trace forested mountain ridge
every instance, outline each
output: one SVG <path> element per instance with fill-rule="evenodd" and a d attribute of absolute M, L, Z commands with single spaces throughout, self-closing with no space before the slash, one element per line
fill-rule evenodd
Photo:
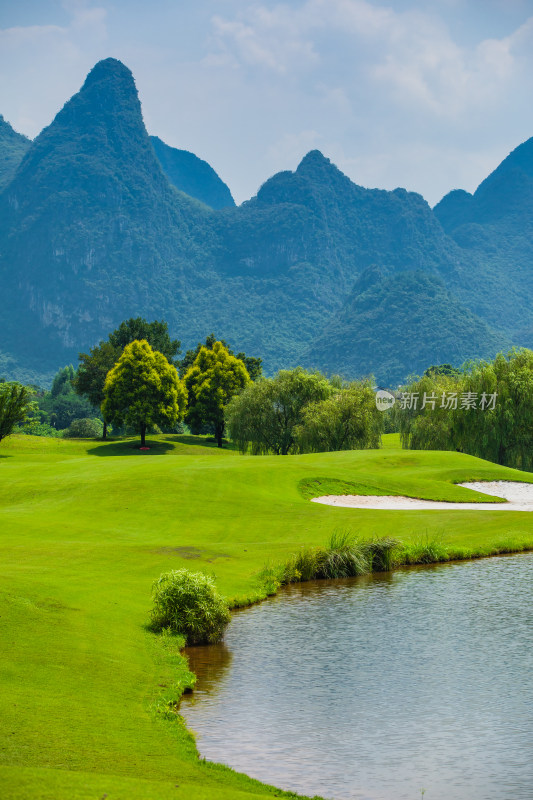
<path fill-rule="evenodd" d="M 526 317 L 515 287 L 478 248 L 466 248 L 442 217 L 446 204 L 433 212 L 421 196 L 398 188 L 392 192 L 358 187 L 317 150 L 308 153 L 294 172 L 286 171 L 269 178 L 253 199 L 234 208 L 225 194 L 226 207 L 214 210 L 172 186 L 155 152 L 173 157 L 177 151 L 147 136 L 132 73 L 120 62 L 110 58 L 96 65 L 81 88 L 28 148 L 14 176 L 0 196 L 0 289 L 4 300 L 0 313 L 4 336 L 0 344 L 0 374 L 42 376 L 75 359 L 128 316 L 167 319 L 171 332 L 189 348 L 213 330 L 240 350 L 263 357 L 267 371 L 300 363 L 354 376 L 373 372 L 381 382 L 398 380 L 420 367 L 413 343 L 422 336 L 418 350 L 433 363 L 490 355 L 510 341 L 510 330 L 490 308 L 495 294 Z M 387 338 L 377 335 L 367 348 L 377 321 L 390 319 L 407 333 L 395 341 L 393 358 Z M 211 189 L 216 193 L 225 186 L 210 168 Z M 425 308 L 429 323 L 421 324 Z"/>
<path fill-rule="evenodd" d="M 495 332 L 487 323 L 474 315 L 456 298 L 449 293 L 440 277 L 420 271 L 405 271 L 390 273 L 377 267 L 370 267 L 356 283 L 353 290 L 338 313 L 328 324 L 324 332 L 316 338 L 306 355 L 306 360 L 322 370 L 367 374 L 374 372 L 375 354 L 379 351 L 380 367 L 378 376 L 384 375 L 391 386 L 401 383 L 406 378 L 405 365 L 409 364 L 414 374 L 421 374 L 429 365 L 449 362 L 460 365 L 475 352 L 477 357 L 490 358 L 492 354 L 510 348 L 511 340 L 504 334 Z"/>
<path fill-rule="evenodd" d="M 25 333 L 38 330 L 41 343 L 44 332 L 47 352 L 56 361 L 61 348 L 71 353 L 96 339 L 118 319 L 136 312 L 151 314 L 171 302 L 172 283 L 167 272 L 172 264 L 173 274 L 186 270 L 195 248 L 190 228 L 200 229 L 207 214 L 199 204 L 174 190 L 164 177 L 143 124 L 139 102 L 131 73 L 119 62 L 109 58 L 92 69 L 79 93 L 67 102 L 51 124 L 32 142 L 13 179 L 0 197 L 1 283 L 9 302 L 3 314 L 7 316 L 7 350 L 21 352 L 21 324 Z M 31 335 L 25 351 L 28 358 L 34 346 Z M 44 357 L 41 346 L 37 358 Z"/>
<path fill-rule="evenodd" d="M 13 178 L 17 168 L 22 160 L 31 143 L 29 139 L 21 134 L 17 133 L 0 113 L 0 192 Z"/>
<path fill-rule="evenodd" d="M 168 179 L 177 189 L 199 200 L 211 208 L 216 209 L 236 206 L 229 188 L 220 178 L 213 168 L 205 161 L 188 151 L 171 147 L 156 136 L 151 136 L 150 139 L 157 158 L 163 171 Z"/>
<path fill-rule="evenodd" d="M 470 307 L 493 324 L 501 326 L 520 344 L 530 346 L 533 342 L 533 330 L 528 337 L 525 332 L 532 325 L 531 312 L 533 301 L 533 137 L 513 150 L 491 174 L 481 183 L 473 195 L 459 190 L 448 193 L 433 210 L 444 229 L 460 248 L 469 267 L 464 276 L 463 295 Z"/>

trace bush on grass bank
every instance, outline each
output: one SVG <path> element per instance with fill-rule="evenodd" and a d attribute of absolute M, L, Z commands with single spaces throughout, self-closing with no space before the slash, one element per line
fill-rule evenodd
<path fill-rule="evenodd" d="M 151 612 L 152 629 L 159 631 L 166 629 L 184 636 L 188 645 L 212 643 L 220 640 L 230 619 L 227 603 L 217 591 L 213 578 L 200 572 L 193 573 L 184 568 L 161 574 L 158 580 L 154 582 L 152 592 L 154 606 Z"/>
<path fill-rule="evenodd" d="M 99 438 L 103 436 L 103 422 L 97 418 L 84 418 L 74 420 L 70 425 L 63 433 L 63 438 Z"/>

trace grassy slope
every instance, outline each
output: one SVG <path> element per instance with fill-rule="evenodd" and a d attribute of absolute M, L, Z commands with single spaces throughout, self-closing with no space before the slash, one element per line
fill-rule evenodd
<path fill-rule="evenodd" d="M 481 550 L 508 539 L 533 546 L 532 518 L 524 512 L 428 511 L 401 512 L 343 509 L 314 504 L 303 498 L 297 486 L 314 478 L 368 487 L 368 493 L 387 492 L 443 500 L 471 500 L 476 494 L 451 483 L 469 479 L 513 479 L 533 481 L 533 477 L 457 453 L 400 451 L 395 436 L 387 437 L 384 450 L 334 453 L 292 457 L 243 457 L 230 450 L 219 451 L 192 437 L 160 437 L 150 453 L 140 454 L 130 441 L 109 444 L 24 437 L 6 439 L 0 449 L 0 648 L 3 654 L 0 670 L 0 785 L 2 798 L 139 798 L 217 798 L 271 796 L 278 792 L 228 770 L 196 760 L 193 740 L 175 715 L 170 723 L 152 709 L 168 699 L 176 699 L 189 677 L 182 660 L 163 647 L 161 640 L 146 631 L 151 581 L 163 571 L 181 566 L 215 572 L 220 589 L 236 603 L 262 595 L 254 575 L 269 561 L 280 561 L 302 544 L 322 544 L 334 529 L 354 529 L 364 536 L 389 534 L 408 539 L 441 532 L 446 543 Z"/>

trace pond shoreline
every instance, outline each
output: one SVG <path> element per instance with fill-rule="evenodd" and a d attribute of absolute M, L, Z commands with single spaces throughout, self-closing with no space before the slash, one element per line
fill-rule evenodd
<path fill-rule="evenodd" d="M 338 580 L 317 580 L 312 586 L 310 581 L 302 582 L 303 584 L 309 584 L 309 589 L 304 588 L 304 585 L 301 587 L 304 592 L 303 597 L 307 597 L 310 591 L 312 597 L 315 590 L 321 593 L 324 591 L 328 592 L 330 590 L 334 592 L 338 591 L 346 591 L 346 587 L 354 586 L 358 583 L 361 584 L 361 578 L 357 581 L 353 581 L 349 579 L 342 579 Z M 299 583 L 282 587 L 283 591 L 278 594 L 283 595 L 286 591 L 288 594 L 288 599 L 291 600 L 291 595 L 295 604 L 293 613 L 301 613 L 297 611 L 297 604 L 302 602 L 299 598 Z M 435 564 L 423 564 L 421 565 L 402 565 L 390 572 L 390 578 L 393 579 L 393 573 L 400 572 L 407 574 L 413 571 L 414 567 L 418 572 L 422 567 L 425 574 L 426 572 L 426 567 L 435 567 Z M 372 574 L 367 576 L 362 576 L 363 580 L 363 585 L 361 588 L 362 592 L 366 590 L 366 577 L 369 580 L 371 585 L 378 579 L 378 586 L 383 580 L 387 581 L 387 573 Z M 267 782 L 280 783 L 276 779 L 276 773 L 270 774 L 256 770 L 252 774 L 256 775 L 259 780 L 266 780 Z M 443 562 L 451 566 L 456 565 L 460 562 L 478 560 L 478 558 L 485 557 L 489 561 L 492 556 L 484 556 L 479 556 L 474 559 L 461 559 L 453 561 Z M 325 796 L 332 796 L 337 797 L 342 796 L 337 792 L 331 791 L 327 793 L 323 786 L 317 786 L 318 791 Z M 291 786 L 292 791 L 303 791 L 309 791 L 311 786 L 305 785 L 305 781 L 303 787 L 297 787 L 293 784 L 281 784 L 287 786 Z M 245 766 L 243 768 L 242 759 L 240 764 L 238 758 L 237 761 L 232 761 L 236 770 L 248 772 Z M 196 731 L 198 729 L 198 724 L 193 720 L 189 719 L 188 713 L 185 718 L 187 725 L 192 725 Z M 509 552 L 500 554 L 502 556 L 508 556 L 510 557 L 522 554 Z M 206 757 L 210 759 L 214 759 L 214 755 L 210 755 L 209 750 L 206 753 L 202 750 Z M 230 728 L 228 728 L 227 732 L 231 742 L 233 736 L 233 732 L 230 732 Z M 245 676 L 242 673 L 242 665 L 241 668 L 241 677 L 239 684 L 240 686 L 242 679 L 246 680 Z M 192 648 L 201 657 L 200 648 Z M 287 602 L 283 599 L 277 598 L 275 599 L 282 603 Z M 252 628 L 244 626 L 247 631 L 252 633 Z M 362 794 L 352 795 L 363 798 L 367 796 Z M 186 650 L 185 653 L 187 655 L 191 654 L 192 650 Z M 524 555 L 531 551 L 532 547 L 527 551 L 522 551 Z M 309 613 L 309 606 L 307 603 L 306 608 L 307 613 Z M 241 610 L 250 612 L 250 608 Z M 265 679 L 268 684 L 268 673 Z M 250 667 L 250 662 L 248 661 L 246 666 Z M 450 598 L 450 602 L 453 604 L 453 598 Z M 305 743 L 302 743 L 302 746 L 305 750 Z M 246 620 L 246 615 L 244 615 L 242 619 Z M 283 679 L 281 679 L 281 686 L 283 686 Z M 217 757 L 216 760 L 219 761 L 221 757 Z M 273 613 L 271 608 L 268 613 Z M 254 619 L 259 619 L 256 614 Z M 225 646 L 221 645 L 222 651 Z M 487 587 L 487 591 L 489 591 L 489 587 Z M 217 690 L 213 690 L 216 694 Z M 258 713 L 262 714 L 259 710 Z M 519 796 L 522 797 L 521 793 Z"/>

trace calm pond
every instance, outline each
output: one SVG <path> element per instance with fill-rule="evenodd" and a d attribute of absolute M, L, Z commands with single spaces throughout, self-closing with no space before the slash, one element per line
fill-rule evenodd
<path fill-rule="evenodd" d="M 222 645 L 187 649 L 191 667 L 199 676 L 195 693 L 183 699 L 180 710 L 196 736 L 201 755 L 286 789 L 343 800 L 417 800 L 425 788 L 424 800 L 527 800 L 533 799 L 533 579 L 533 553 L 406 570 L 356 579 L 316 582 L 290 587 L 263 604 L 235 613 Z"/>

